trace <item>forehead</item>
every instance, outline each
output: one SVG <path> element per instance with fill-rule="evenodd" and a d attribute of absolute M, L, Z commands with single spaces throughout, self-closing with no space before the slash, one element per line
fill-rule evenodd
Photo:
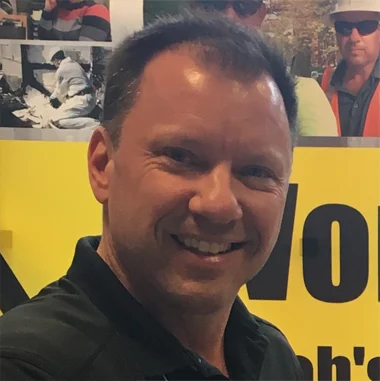
<path fill-rule="evenodd" d="M 372 12 L 358 11 L 352 12 L 345 12 L 339 13 L 335 15 L 335 20 L 338 21 L 342 21 L 357 22 L 367 20 L 380 20 L 380 13 Z"/>
<path fill-rule="evenodd" d="M 202 139 L 209 144 L 214 139 L 213 145 L 225 145 L 227 140 L 237 142 L 259 140 L 263 143 L 277 144 L 280 140 L 284 147 L 290 146 L 290 131 L 283 100 L 280 92 L 272 78 L 265 74 L 256 79 L 244 84 L 228 76 L 216 67 L 205 67 L 196 62 L 188 48 L 184 47 L 174 51 L 168 51 L 161 54 L 154 59 L 146 66 L 140 84 L 138 97 L 135 105 L 125 120 L 123 131 L 128 136 L 133 135 L 145 141 L 168 131 L 174 131 L 179 134 L 190 136 L 195 139 Z M 139 125 L 138 129 L 133 127 Z"/>

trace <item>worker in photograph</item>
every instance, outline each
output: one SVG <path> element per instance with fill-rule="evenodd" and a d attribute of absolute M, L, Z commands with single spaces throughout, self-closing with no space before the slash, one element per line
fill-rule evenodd
<path fill-rule="evenodd" d="M 82 123 L 77 119 L 89 116 L 96 106 L 96 95 L 90 79 L 80 64 L 71 58 L 66 56 L 63 50 L 59 48 L 54 48 L 50 54 L 51 58 L 51 63 L 57 68 L 56 77 L 56 86 L 50 98 L 50 102 L 53 107 L 57 109 L 51 116 L 51 122 L 55 127 L 62 128 L 82 128 Z"/>
<path fill-rule="evenodd" d="M 340 52 L 343 58 L 336 69 L 330 67 L 325 70 L 322 86 L 331 102 L 332 107 L 338 122 L 340 136 L 356 136 L 379 137 L 380 133 L 380 6 L 380 0 L 340 0 L 331 14 L 331 18 L 335 28 L 337 41 Z"/>
<path fill-rule="evenodd" d="M 110 13 L 108 8 L 104 5 L 96 3 L 90 0 L 45 0 L 45 5 L 39 25 L 38 33 L 40 40 L 59 40 L 82 41 L 111 41 Z"/>

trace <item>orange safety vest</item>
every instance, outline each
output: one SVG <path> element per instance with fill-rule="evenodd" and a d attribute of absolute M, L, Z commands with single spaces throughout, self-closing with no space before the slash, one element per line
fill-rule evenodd
<path fill-rule="evenodd" d="M 380 81 L 374 93 L 366 116 L 364 128 L 362 137 L 380 137 Z M 338 130 L 338 135 L 341 136 L 341 131 L 339 110 L 338 93 L 331 85 L 331 79 L 334 72 L 335 68 L 329 67 L 325 69 L 322 80 L 321 85 L 322 88 L 326 94 L 331 104 L 332 108 L 337 120 Z"/>

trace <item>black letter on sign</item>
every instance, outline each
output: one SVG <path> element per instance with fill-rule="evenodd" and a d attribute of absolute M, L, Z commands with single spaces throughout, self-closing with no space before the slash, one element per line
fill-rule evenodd
<path fill-rule="evenodd" d="M 371 381 L 379 381 L 380 379 L 380 357 L 376 357 L 376 358 L 371 359 L 368 364 L 367 371 L 368 377 L 369 377 Z"/>
<path fill-rule="evenodd" d="M 307 358 L 303 356 L 297 356 L 301 366 L 303 375 L 302 381 L 312 381 L 314 380 L 313 373 L 313 365 L 311 361 Z"/>
<path fill-rule="evenodd" d="M 351 379 L 351 365 L 349 359 L 343 356 L 339 356 L 332 358 L 332 347 L 318 347 L 318 380 L 328 381 L 332 381 L 335 377 L 332 376 L 333 370 L 332 368 L 334 364 L 336 369 L 336 381 L 347 381 Z"/>
<path fill-rule="evenodd" d="M 289 269 L 295 213 L 298 188 L 298 184 L 291 184 L 289 188 L 282 224 L 278 240 L 268 261 L 264 267 L 255 278 L 247 283 L 248 294 L 250 299 L 263 300 L 286 300 L 287 294 Z"/>
<path fill-rule="evenodd" d="M 368 227 L 364 218 L 356 209 L 343 205 L 331 204 L 319 207 L 310 213 L 305 222 L 303 234 L 303 268 L 305 285 L 309 293 L 315 298 L 321 301 L 335 303 L 349 302 L 359 297 L 367 287 L 369 254 L 368 243 Z M 338 222 L 340 226 L 340 282 L 338 286 L 333 285 L 331 277 L 332 269 L 331 228 L 334 221 Z"/>
<path fill-rule="evenodd" d="M 30 299 L 19 282 L 11 269 L 6 262 L 1 253 L 0 254 L 0 310 L 5 313 L 14 307 Z"/>

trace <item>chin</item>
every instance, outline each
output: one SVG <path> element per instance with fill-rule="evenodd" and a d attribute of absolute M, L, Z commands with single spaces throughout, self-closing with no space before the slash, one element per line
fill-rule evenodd
<path fill-rule="evenodd" d="M 238 288 L 235 293 L 231 290 L 220 289 L 220 287 L 215 287 L 211 284 L 193 284 L 182 287 L 182 289 L 177 288 L 171 292 L 167 290 L 165 293 L 165 297 L 171 300 L 171 303 L 181 310 L 194 313 L 205 314 L 212 313 L 226 307 L 226 305 L 233 303 L 239 290 Z"/>
<path fill-rule="evenodd" d="M 362 59 L 358 58 L 354 58 L 350 60 L 352 66 L 356 67 L 360 67 L 364 65 L 365 63 L 366 62 Z"/>
<path fill-rule="evenodd" d="M 215 294 L 197 293 L 194 294 L 178 295 L 178 306 L 180 306 L 182 310 L 187 311 L 194 313 L 205 314 L 210 314 L 220 310 L 226 307 L 230 302 L 229 298 L 227 301 L 225 295 L 221 294 Z"/>

